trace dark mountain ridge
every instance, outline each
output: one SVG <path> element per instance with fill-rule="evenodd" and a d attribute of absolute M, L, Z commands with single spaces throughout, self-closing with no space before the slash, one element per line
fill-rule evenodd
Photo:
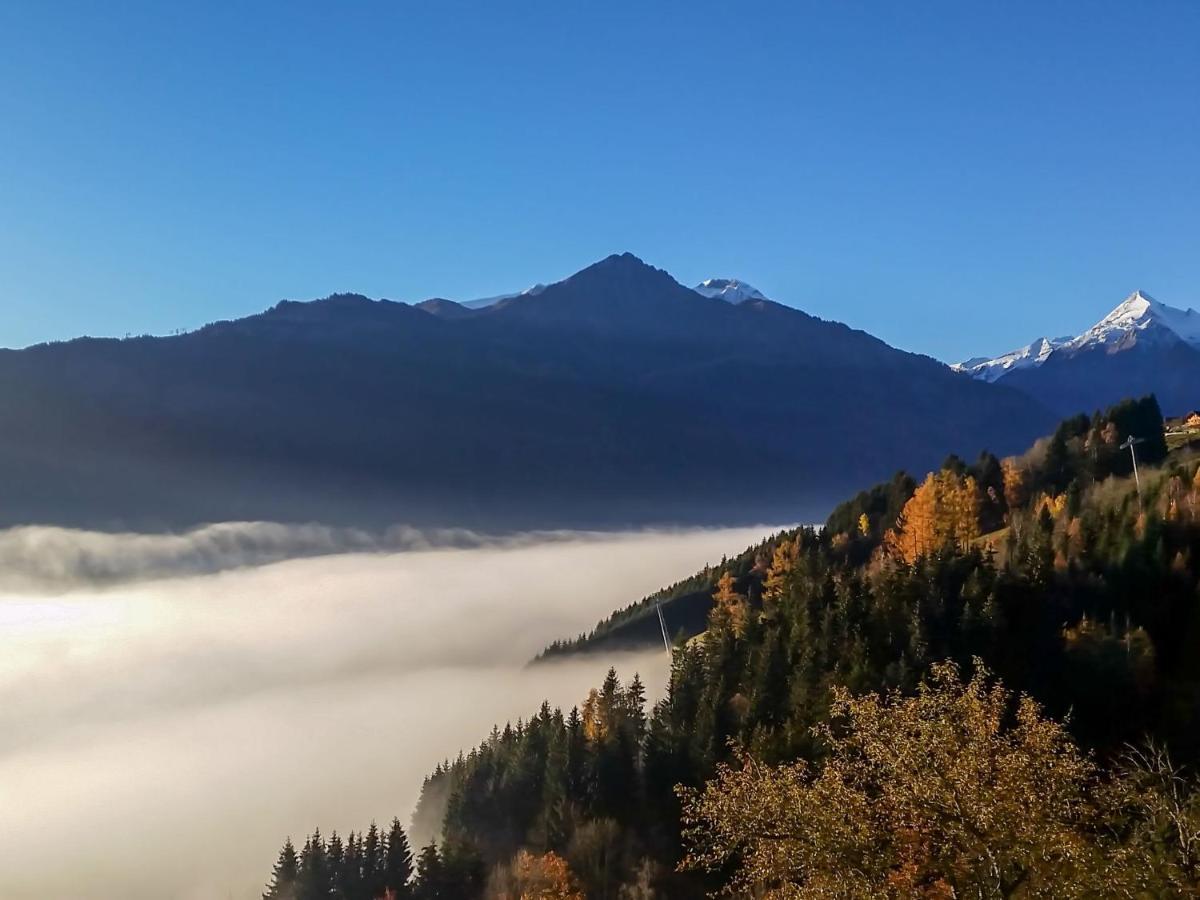
<path fill-rule="evenodd" d="M 493 529 L 727 522 L 731 507 L 760 522 L 820 518 L 850 484 L 936 463 L 947 447 L 969 449 L 981 443 L 1015 449 L 1046 428 L 1052 417 L 1035 401 L 1005 387 L 977 382 L 925 357 L 898 351 L 869 335 L 765 300 L 733 304 L 699 295 L 629 254 L 609 257 L 557 284 L 474 311 L 441 299 L 416 306 L 344 293 L 308 303 L 284 301 L 255 316 L 212 324 L 185 335 L 118 340 L 86 338 L 0 353 L 0 523 L 42 522 L 95 527 L 167 528 L 225 519 L 320 520 L 361 524 L 451 524 Z"/>
<path fill-rule="evenodd" d="M 1087 409 L 1126 394 L 1155 393 L 1167 414 L 1176 415 L 1200 405 L 1200 351 L 1183 342 L 1154 344 L 1138 341 L 1132 335 L 1117 347 L 1093 347 L 1069 355 L 1062 353 L 1051 354 L 1042 366 L 1012 372 L 1003 379 L 1004 383 L 1039 398 L 1056 410 Z"/>

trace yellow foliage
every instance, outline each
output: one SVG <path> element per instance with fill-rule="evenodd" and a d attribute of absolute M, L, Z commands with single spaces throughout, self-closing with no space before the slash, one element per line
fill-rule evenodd
<path fill-rule="evenodd" d="M 1040 515 L 1043 509 L 1047 510 L 1052 518 L 1058 518 L 1066 508 L 1067 498 L 1065 494 L 1053 496 L 1041 494 L 1034 506 L 1034 515 Z"/>
<path fill-rule="evenodd" d="M 713 596 L 714 606 L 711 616 L 712 621 L 719 625 L 726 625 L 739 637 L 744 633 L 749 615 L 749 606 L 746 598 L 736 591 L 732 574 L 727 571 L 720 578 Z"/>
<path fill-rule="evenodd" d="M 858 523 L 858 529 L 861 536 L 866 537 L 870 535 L 870 520 L 866 513 L 862 513 L 859 518 Z"/>
<path fill-rule="evenodd" d="M 1118 884 L 1131 876 L 1117 850 L 1106 842 L 1103 813 L 1091 800 L 1096 768 L 1058 723 L 1045 718 L 1032 699 L 1015 698 L 981 671 L 965 685 L 953 664 L 942 663 L 916 696 L 870 694 L 856 699 L 836 688 L 832 725 L 818 729 L 830 752 L 818 769 L 803 761 L 773 769 L 743 755 L 739 767 L 720 766 L 715 780 L 700 790 L 681 789 L 686 855 L 681 867 L 698 870 L 733 869 L 732 892 L 775 900 L 817 898 L 972 897 L 1108 897 Z"/>
<path fill-rule="evenodd" d="M 910 563 L 922 556 L 953 546 L 964 549 L 979 536 L 979 519 L 980 507 L 978 486 L 971 476 L 964 478 L 951 471 L 943 471 L 936 474 L 930 474 L 906 504 L 897 523 L 897 528 L 884 536 L 887 547 Z"/>
<path fill-rule="evenodd" d="M 771 564 L 764 580 L 764 598 L 771 602 L 777 602 L 785 590 L 788 576 L 792 571 L 799 557 L 799 536 L 795 540 L 782 542 L 775 548 Z"/>
<path fill-rule="evenodd" d="M 585 896 L 565 860 L 552 851 L 537 856 L 523 849 L 515 858 L 505 885 L 489 892 L 498 900 L 584 900 Z"/>
<path fill-rule="evenodd" d="M 1007 458 L 1001 463 L 1002 470 L 1004 495 L 1006 503 L 1009 509 L 1016 509 L 1024 506 L 1028 499 L 1027 490 L 1027 476 L 1025 471 L 1014 458 Z"/>
<path fill-rule="evenodd" d="M 611 711 L 608 707 L 608 702 L 598 690 L 593 688 L 589 692 L 584 704 L 581 715 L 585 737 L 590 741 L 595 742 L 603 741 L 611 731 Z"/>

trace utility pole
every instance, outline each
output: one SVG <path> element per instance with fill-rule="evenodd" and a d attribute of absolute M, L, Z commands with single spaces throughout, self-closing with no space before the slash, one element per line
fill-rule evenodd
<path fill-rule="evenodd" d="M 673 650 L 668 635 L 667 628 L 661 606 L 661 602 L 656 600 L 656 609 L 664 643 L 665 650 L 673 657 Z"/>
<path fill-rule="evenodd" d="M 1140 484 L 1140 478 L 1137 466 L 1135 446 L 1145 441 L 1144 439 L 1135 437 L 1131 434 L 1125 442 L 1120 445 L 1120 449 L 1129 448 L 1133 465 L 1133 471 L 1139 499 L 1139 509 L 1142 509 L 1142 494 Z"/>

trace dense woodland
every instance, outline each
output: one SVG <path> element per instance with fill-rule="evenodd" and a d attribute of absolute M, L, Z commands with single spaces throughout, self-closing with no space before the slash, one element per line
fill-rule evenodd
<path fill-rule="evenodd" d="M 527 720 L 505 726 L 428 776 L 412 827 L 436 840 L 419 853 L 412 879 L 376 877 L 368 893 L 346 887 L 348 871 L 363 885 L 367 839 L 309 838 L 300 854 L 285 846 L 267 897 L 529 897 L 646 898 L 697 897 L 726 887 L 749 897 L 853 897 L 1200 896 L 1200 796 L 1187 772 L 1200 758 L 1200 454 L 1167 451 L 1158 403 L 1151 397 L 1066 421 L 1022 456 L 1000 459 L 986 452 L 970 464 L 954 456 L 920 482 L 902 473 L 838 506 L 824 528 L 789 531 L 683 584 L 711 586 L 707 629 L 676 646 L 668 695 L 649 709 L 637 676 L 623 683 L 614 672 L 570 712 L 544 706 Z M 398 825 L 378 839 L 373 859 L 404 840 Z M 1138 480 L 1125 439 L 1138 436 Z"/>

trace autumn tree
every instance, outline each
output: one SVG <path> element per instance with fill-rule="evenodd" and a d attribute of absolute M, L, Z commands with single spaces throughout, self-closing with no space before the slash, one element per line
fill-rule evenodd
<path fill-rule="evenodd" d="M 1129 748 L 1117 762 L 1118 779 L 1109 787 L 1111 800 L 1126 812 L 1126 828 L 1125 853 L 1142 866 L 1141 886 L 1147 895 L 1191 897 L 1200 896 L 1200 788 L 1196 776 L 1174 762 L 1164 745 L 1147 740 L 1143 745 Z"/>
<path fill-rule="evenodd" d="M 732 888 L 771 898 L 844 897 L 1061 897 L 1105 895 L 1117 879 L 1134 877 L 1120 868 L 1124 859 L 1106 837 L 1104 812 L 1091 798 L 1098 773 L 1060 724 L 1045 717 L 1031 698 L 1015 699 L 978 664 L 973 678 L 965 685 L 953 663 L 936 664 L 915 696 L 867 694 L 857 698 L 836 687 L 831 723 L 817 729 L 829 753 L 818 768 L 801 761 L 772 769 L 743 754 L 734 766 L 719 766 L 717 777 L 702 789 L 680 789 L 687 853 L 681 867 L 713 871 L 732 867 Z"/>
<path fill-rule="evenodd" d="M 1006 458 L 1002 463 L 1003 492 L 1006 505 L 1009 509 L 1018 509 L 1024 506 L 1028 499 L 1028 477 L 1026 471 L 1015 458 Z"/>
<path fill-rule="evenodd" d="M 488 895 L 496 900 L 586 900 L 577 880 L 564 859 L 553 852 L 535 855 L 526 850 L 520 850 L 511 866 L 503 867 L 494 874 L 489 886 Z"/>
<path fill-rule="evenodd" d="M 799 557 L 801 539 L 798 534 L 794 539 L 781 541 L 774 549 L 771 563 L 763 582 L 763 595 L 765 600 L 772 603 L 778 602 L 786 588 L 791 573 Z"/>
<path fill-rule="evenodd" d="M 918 557 L 951 548 L 966 549 L 979 535 L 979 518 L 980 508 L 978 487 L 973 477 L 961 475 L 951 470 L 944 470 L 936 474 L 931 473 L 905 505 L 895 528 L 887 535 L 886 546 L 908 562 L 915 562 Z"/>
<path fill-rule="evenodd" d="M 718 581 L 713 597 L 714 606 L 711 615 L 712 622 L 719 627 L 726 627 L 739 637 L 743 634 L 749 621 L 749 605 L 746 597 L 736 591 L 733 575 L 727 570 Z"/>

